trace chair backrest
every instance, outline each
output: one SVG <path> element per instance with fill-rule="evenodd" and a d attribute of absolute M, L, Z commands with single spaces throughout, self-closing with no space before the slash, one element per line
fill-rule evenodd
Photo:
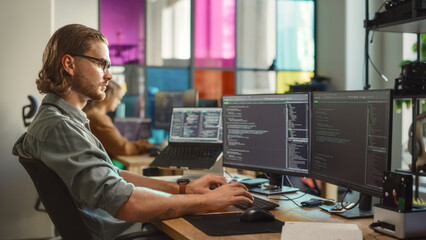
<path fill-rule="evenodd" d="M 52 221 L 63 240 L 73 240 L 77 239 L 82 240 L 91 240 L 92 238 L 88 230 L 78 209 L 75 204 L 69 191 L 64 182 L 59 178 L 57 174 L 47 167 L 41 160 L 33 159 L 20 158 L 18 159 L 30 176 L 35 186 L 40 198 Z"/>

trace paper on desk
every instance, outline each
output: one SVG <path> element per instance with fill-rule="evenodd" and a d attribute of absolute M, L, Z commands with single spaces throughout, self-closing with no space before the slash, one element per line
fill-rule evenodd
<path fill-rule="evenodd" d="M 361 231 L 356 224 L 336 223 L 307 222 L 292 222 L 288 221 L 284 224 L 281 236 L 281 240 L 361 240 L 363 239 Z"/>

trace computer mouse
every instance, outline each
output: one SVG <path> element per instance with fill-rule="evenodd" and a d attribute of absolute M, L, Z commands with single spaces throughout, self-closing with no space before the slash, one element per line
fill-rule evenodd
<path fill-rule="evenodd" d="M 275 218 L 275 216 L 271 213 L 266 210 L 256 207 L 252 207 L 247 209 L 241 214 L 240 219 L 240 221 L 245 222 L 256 222 L 269 221 L 273 221 Z"/>
<path fill-rule="evenodd" d="M 160 149 L 156 148 L 151 148 L 149 154 L 149 156 L 154 157 L 158 156 L 161 152 Z"/>

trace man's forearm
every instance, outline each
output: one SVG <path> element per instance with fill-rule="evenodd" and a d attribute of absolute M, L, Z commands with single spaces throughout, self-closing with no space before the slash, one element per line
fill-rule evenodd
<path fill-rule="evenodd" d="M 153 193 L 147 190 L 135 189 L 127 202 L 121 207 L 117 213 L 118 218 L 126 221 L 139 222 L 147 222 L 155 220 L 161 220 L 179 217 L 185 215 L 208 211 L 208 205 L 204 196 L 202 195 L 171 195 L 167 196 L 156 193 Z"/>
<path fill-rule="evenodd" d="M 177 194 L 179 192 L 178 187 L 178 185 L 174 182 L 169 182 L 155 179 L 147 177 L 131 172 L 123 170 L 120 174 L 121 177 L 128 182 L 132 183 L 136 186 L 149 188 L 161 191 L 173 194 Z"/>

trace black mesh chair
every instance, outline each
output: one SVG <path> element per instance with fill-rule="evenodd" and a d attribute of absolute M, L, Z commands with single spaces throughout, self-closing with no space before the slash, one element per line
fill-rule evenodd
<path fill-rule="evenodd" d="M 41 200 L 45 208 L 57 231 L 63 240 L 91 240 L 92 238 L 77 207 L 74 202 L 70 193 L 64 182 L 57 176 L 57 174 L 47 167 L 42 161 L 34 159 L 28 159 L 19 157 L 19 160 L 30 176 L 35 186 Z M 116 238 L 116 240 L 123 240 L 139 238 L 144 239 L 170 239 L 163 232 L 152 230 L 154 231 L 141 231 L 127 234 Z"/>

